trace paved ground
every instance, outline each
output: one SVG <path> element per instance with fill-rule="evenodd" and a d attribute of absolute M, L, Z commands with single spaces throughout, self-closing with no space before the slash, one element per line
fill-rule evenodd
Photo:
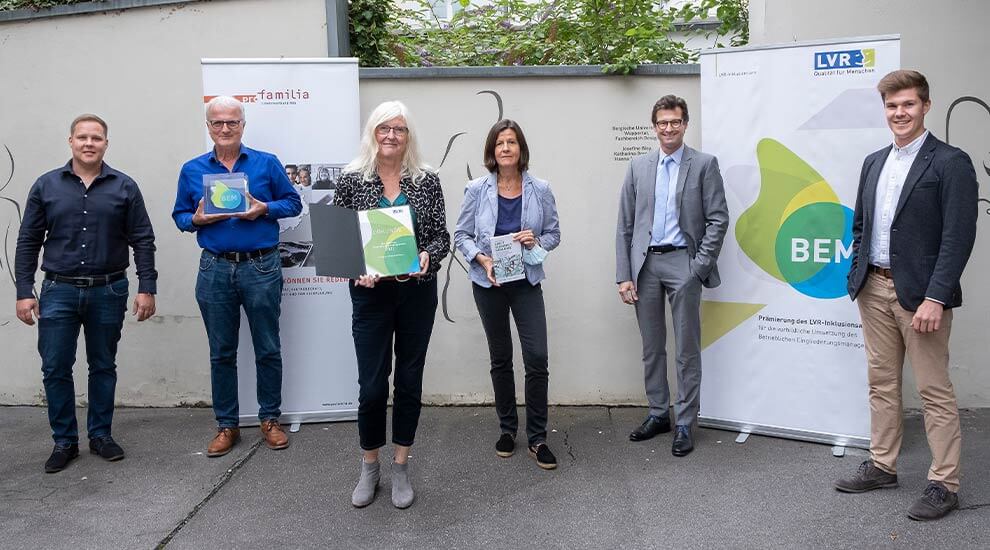
<path fill-rule="evenodd" d="M 394 510 L 389 498 L 388 461 L 383 464 L 382 490 L 369 508 L 354 510 L 348 501 L 359 467 L 355 423 L 304 425 L 286 451 L 271 451 L 262 445 L 255 427 L 228 456 L 209 460 L 203 452 L 212 430 L 210 409 L 121 409 L 115 417 L 114 434 L 129 454 L 122 462 L 106 463 L 87 453 L 60 474 L 44 474 L 42 465 L 51 449 L 43 408 L 3 407 L 0 414 L 0 548 L 253 548 L 654 548 L 664 546 L 679 548 L 989 548 L 990 540 L 990 409 L 963 413 L 965 478 L 960 511 L 939 522 L 921 524 L 908 520 L 903 514 L 924 487 L 929 455 L 919 416 L 908 417 L 899 474 L 901 488 L 859 495 L 838 494 L 830 481 L 855 469 L 866 453 L 851 449 L 844 458 L 833 458 L 827 446 L 754 436 L 740 446 L 731 432 L 699 429 L 696 452 L 683 459 L 671 457 L 669 434 L 649 442 L 630 443 L 626 436 L 644 414 L 643 408 L 559 407 L 551 410 L 551 444 L 561 463 L 557 471 L 544 472 L 523 452 L 504 460 L 492 452 L 498 426 L 491 408 L 425 408 L 411 464 L 417 501 L 409 510 Z"/>

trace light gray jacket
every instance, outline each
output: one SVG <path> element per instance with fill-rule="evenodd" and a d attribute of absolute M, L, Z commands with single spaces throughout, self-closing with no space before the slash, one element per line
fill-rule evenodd
<path fill-rule="evenodd" d="M 498 203 L 497 174 L 491 173 L 467 183 L 465 195 L 454 234 L 455 245 L 470 265 L 469 276 L 474 283 L 486 288 L 492 286 L 487 278 L 485 269 L 473 259 L 479 252 L 491 256 L 491 243 L 498 217 Z M 548 182 L 531 176 L 528 172 L 523 172 L 521 229 L 531 230 L 542 248 L 549 252 L 558 246 L 560 239 L 559 221 L 554 197 Z M 545 278 L 543 265 L 524 264 L 526 279 L 534 286 Z"/>
<path fill-rule="evenodd" d="M 676 202 L 678 209 L 678 225 L 686 238 L 693 273 L 709 288 L 719 286 L 720 280 L 716 263 L 728 225 L 729 217 L 721 174 L 716 157 L 684 146 L 676 188 Z M 660 153 L 657 149 L 631 160 L 620 193 L 616 234 L 616 282 L 637 281 L 650 244 L 655 206 L 655 189 Z"/>

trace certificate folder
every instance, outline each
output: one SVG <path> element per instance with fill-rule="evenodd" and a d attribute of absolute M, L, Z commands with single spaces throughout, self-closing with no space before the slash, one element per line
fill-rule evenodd
<path fill-rule="evenodd" d="M 314 242 L 313 256 L 317 275 L 349 278 L 353 279 L 365 274 L 385 276 L 403 275 L 419 271 L 418 249 L 408 206 L 389 207 L 365 211 L 357 211 L 328 204 L 310 204 L 311 225 Z"/>

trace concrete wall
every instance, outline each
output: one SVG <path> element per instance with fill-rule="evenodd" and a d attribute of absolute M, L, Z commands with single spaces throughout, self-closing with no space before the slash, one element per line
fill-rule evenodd
<path fill-rule="evenodd" d="M 170 217 L 179 165 L 203 151 L 201 57 L 318 57 L 327 55 L 324 0 L 267 1 L 263 0 L 222 0 L 0 23 L 0 179 L 1 187 L 13 170 L 13 178 L 0 194 L 23 204 L 29 188 L 39 174 L 65 163 L 71 156 L 67 145 L 68 123 L 81 112 L 96 112 L 107 119 L 110 127 L 107 162 L 133 176 L 142 188 L 157 235 L 160 282 L 157 317 L 144 323 L 127 320 L 119 352 L 119 402 L 134 405 L 167 405 L 208 400 L 210 385 L 205 334 L 193 294 L 197 248 L 194 238 L 179 235 Z M 0 287 L 0 347 L 3 355 L 0 382 L 0 403 L 39 403 L 43 397 L 35 328 L 25 326 L 14 316 L 15 291 L 10 275 L 18 224 L 17 210 L 8 201 L 0 201 L 0 231 L 5 237 Z M 84 402 L 87 378 L 83 352 L 76 367 L 76 392 Z M 14 158 L 12 166 L 2 146 L 8 147 Z"/>
<path fill-rule="evenodd" d="M 122 404 L 159 406 L 210 400 L 207 342 L 194 297 L 197 250 L 194 237 L 179 234 L 169 217 L 180 163 L 203 151 L 200 57 L 318 57 L 326 54 L 325 1 L 268 2 L 257 0 L 225 0 L 24 21 L 0 22 L 0 96 L 0 143 L 12 151 L 13 165 L 0 156 L 0 186 L 14 172 L 2 195 L 21 203 L 37 175 L 68 160 L 67 124 L 80 111 L 101 113 L 111 125 L 108 163 L 131 174 L 142 186 L 158 238 L 160 279 L 157 316 L 146 323 L 126 322 L 119 355 L 118 399 Z M 631 148 L 640 151 L 655 144 L 648 127 L 649 110 L 657 96 L 673 92 L 698 105 L 697 67 L 678 68 L 675 75 L 603 77 L 593 68 L 578 76 L 544 78 L 362 79 L 360 108 L 366 113 L 383 99 L 398 98 L 408 103 L 417 117 L 426 159 L 438 167 L 452 135 L 460 133 L 440 171 L 452 230 L 468 173 L 482 174 L 482 143 L 488 128 L 499 117 L 496 95 L 501 99 L 505 115 L 519 120 L 529 135 L 533 173 L 553 182 L 561 214 L 563 245 L 549 257 L 545 287 L 551 342 L 551 400 L 561 403 L 643 403 L 638 333 L 631 310 L 616 299 L 614 280 L 614 221 L 617 193 Z M 438 403 L 491 401 L 487 348 L 465 273 L 453 266 L 447 299 L 450 322 L 439 313 L 424 385 L 425 400 Z M 0 404 L 39 403 L 43 398 L 35 329 L 22 325 L 13 314 L 15 295 L 6 256 L 0 282 L 0 336 L 4 375 L 0 380 Z M 8 201 L 0 201 L 0 230 L 8 232 L 5 249 L 12 259 L 18 224 L 17 210 Z M 79 401 L 86 401 L 84 354 L 80 351 L 75 380 Z M 699 144 L 700 114 L 695 111 L 687 142 Z"/>
<path fill-rule="evenodd" d="M 638 330 L 631 309 L 618 301 L 614 277 L 614 230 L 618 192 L 627 164 L 622 147 L 651 147 L 657 138 L 625 140 L 639 130 L 616 129 L 640 125 L 649 135 L 650 109 L 657 96 L 672 92 L 684 96 L 691 106 L 698 103 L 698 78 L 690 76 L 516 78 L 361 80 L 362 109 L 367 110 L 383 100 L 398 98 L 410 106 L 424 135 L 423 151 L 435 166 L 441 159 L 450 137 L 462 132 L 440 170 L 447 203 L 449 225 L 453 230 L 469 170 L 476 177 L 484 172 L 481 153 L 488 128 L 498 117 L 496 101 L 486 90 L 496 92 L 503 102 L 504 116 L 520 121 L 531 149 L 530 172 L 551 182 L 557 199 L 563 242 L 547 259 L 548 280 L 543 285 L 547 307 L 551 364 L 550 399 L 558 403 L 638 403 L 644 401 Z M 491 399 L 487 348 L 467 279 L 455 264 L 447 298 L 452 323 L 439 316 L 434 333 L 424 387 L 425 399 L 435 402 L 472 402 Z M 699 144 L 700 119 L 692 118 L 688 142 Z M 522 390 L 521 363 L 517 356 L 518 390 Z"/>
<path fill-rule="evenodd" d="M 159 315 L 146 323 L 126 322 L 119 357 L 118 399 L 122 404 L 160 406 L 209 400 L 208 350 L 193 291 L 197 250 L 193 237 L 178 234 L 170 218 L 178 166 L 203 150 L 200 57 L 320 57 L 326 54 L 325 1 L 219 0 L 56 18 L 0 23 L 0 185 L 0 196 L 22 203 L 36 176 L 68 160 L 67 124 L 78 112 L 93 111 L 105 116 L 111 125 L 108 163 L 133 175 L 142 186 L 158 236 L 160 282 Z M 614 211 L 628 150 L 653 145 L 646 122 L 653 99 L 665 93 L 678 93 L 694 108 L 687 143 L 699 145 L 701 116 L 697 75 L 675 75 L 440 78 L 361 78 L 361 108 L 364 114 L 384 99 L 398 98 L 410 104 L 422 133 L 424 155 L 437 167 L 452 136 L 461 132 L 440 170 L 452 229 L 468 172 L 481 174 L 481 146 L 486 130 L 498 115 L 494 92 L 502 100 L 503 114 L 522 123 L 532 150 L 531 172 L 552 181 L 561 213 L 562 245 L 548 260 L 545 289 L 551 345 L 551 400 L 560 403 L 643 403 L 639 339 L 632 311 L 618 302 L 614 288 Z M 945 107 L 956 96 L 971 95 L 990 100 L 980 55 L 989 48 L 978 24 L 990 15 L 982 2 L 957 2 L 959 10 L 933 9 L 918 1 L 877 1 L 867 8 L 848 0 L 829 3 L 751 0 L 754 43 L 901 32 L 904 66 L 916 66 L 931 77 L 935 101 L 931 129 L 944 136 Z M 466 278 L 454 264 L 447 297 L 450 322 L 439 312 L 424 385 L 425 400 L 437 403 L 490 401 L 486 346 Z M 6 255 L 0 256 L 0 349 L 3 353 L 0 404 L 40 403 L 43 398 L 35 329 L 24 326 L 13 316 L 14 288 L 9 276 L 19 218 L 12 203 L 0 200 L 0 223 Z M 990 373 L 983 366 L 990 350 L 985 328 L 990 325 L 989 289 L 979 283 L 989 268 L 984 243 L 990 216 L 980 215 L 980 240 L 964 282 L 967 305 L 958 312 L 953 335 L 953 375 L 962 406 L 990 406 Z M 990 163 L 986 116 L 972 105 L 962 105 L 953 116 L 952 141 L 967 149 L 978 164 Z M 76 368 L 79 399 L 85 401 L 85 365 Z M 5 156 L 4 145 L 13 153 L 13 165 Z"/>
<path fill-rule="evenodd" d="M 990 15 L 990 3 L 983 0 L 950 0 L 939 2 L 920 0 L 835 0 L 828 2 L 804 0 L 750 0 L 751 43 L 755 44 L 888 34 L 901 34 L 901 67 L 920 70 L 929 80 L 933 105 L 926 118 L 927 128 L 944 140 L 948 134 L 952 144 L 965 150 L 975 162 L 982 198 L 990 199 L 990 113 L 974 102 L 960 103 L 953 111 L 949 129 L 946 120 L 948 107 L 958 98 L 966 96 L 976 97 L 990 105 L 990 71 L 986 71 L 990 40 L 986 30 Z M 990 407 L 990 371 L 986 362 L 990 354 L 990 286 L 986 282 L 990 267 L 990 202 L 981 202 L 976 247 L 962 279 L 964 305 L 954 313 L 951 342 L 951 372 L 960 406 Z M 906 403 L 916 406 L 920 404 L 913 389 L 913 379 L 908 371 L 905 383 Z M 860 164 L 862 159 L 849 159 Z"/>

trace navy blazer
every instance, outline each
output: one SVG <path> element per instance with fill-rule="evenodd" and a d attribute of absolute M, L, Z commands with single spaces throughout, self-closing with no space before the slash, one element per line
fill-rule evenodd
<path fill-rule="evenodd" d="M 890 266 L 899 303 L 905 309 L 914 312 L 927 297 L 943 303 L 946 308 L 959 307 L 962 302 L 960 278 L 974 246 L 978 213 L 978 184 L 973 164 L 966 153 L 939 140 L 930 133 L 909 170 L 896 207 L 890 233 Z M 867 156 L 862 167 L 853 223 L 853 250 L 847 290 L 853 301 L 864 285 L 867 276 L 874 219 L 875 199 L 879 175 L 893 146 L 888 146 Z"/>

